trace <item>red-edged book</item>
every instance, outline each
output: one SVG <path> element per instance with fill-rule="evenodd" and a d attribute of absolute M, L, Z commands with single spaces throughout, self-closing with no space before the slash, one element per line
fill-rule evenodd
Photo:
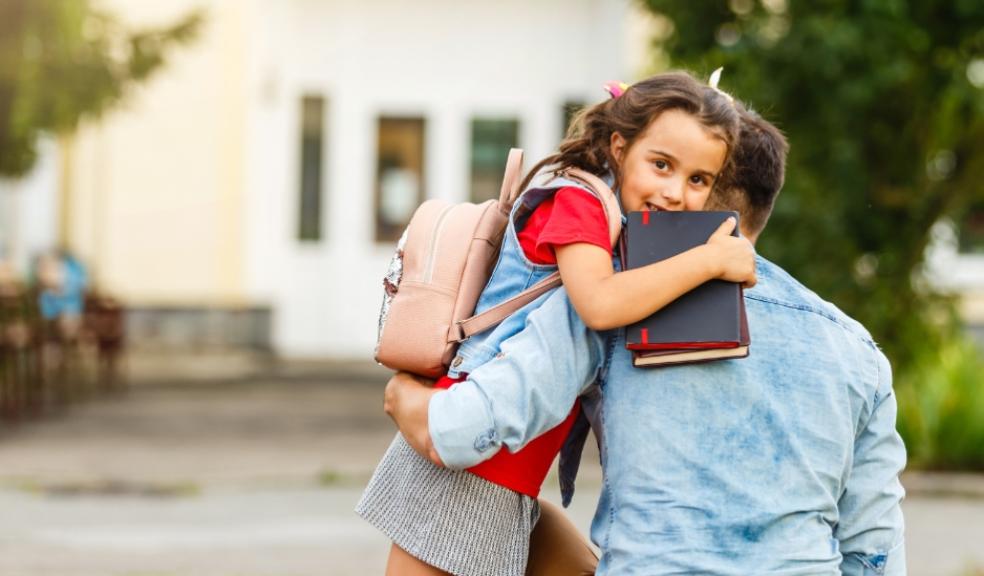
<path fill-rule="evenodd" d="M 647 318 L 626 328 L 626 347 L 633 351 L 635 366 L 654 366 L 746 357 L 750 343 L 741 284 L 719 280 L 711 280 L 689 292 Z M 705 243 L 714 231 L 729 217 L 739 218 L 736 212 L 633 212 L 628 215 L 622 246 L 623 269 L 632 269 L 663 260 Z"/>

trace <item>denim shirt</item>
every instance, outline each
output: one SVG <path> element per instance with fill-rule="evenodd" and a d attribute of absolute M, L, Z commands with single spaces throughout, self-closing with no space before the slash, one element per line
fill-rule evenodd
<path fill-rule="evenodd" d="M 896 407 L 889 364 L 863 327 L 795 281 L 776 265 L 758 258 L 758 284 L 744 294 L 752 342 L 749 358 L 653 369 L 633 368 L 622 329 L 599 334 L 587 329 L 574 312 L 563 288 L 556 290 L 527 317 L 524 331 L 501 343 L 501 355 L 471 373 L 468 380 L 432 397 L 429 409 L 429 431 L 440 457 L 451 467 L 468 467 L 493 455 L 501 445 L 515 450 L 564 419 L 574 398 L 600 382 L 603 486 L 590 534 L 603 553 L 597 574 L 905 574 L 902 502 L 904 492 L 897 478 L 905 463 L 905 449 L 895 429 Z"/>

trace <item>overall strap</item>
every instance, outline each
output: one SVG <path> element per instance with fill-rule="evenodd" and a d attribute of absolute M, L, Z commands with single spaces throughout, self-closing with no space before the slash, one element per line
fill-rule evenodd
<path fill-rule="evenodd" d="M 553 273 L 522 292 L 494 306 L 479 314 L 458 322 L 453 328 L 452 341 L 462 341 L 474 335 L 482 332 L 498 324 L 510 315 L 548 291 L 561 285 L 561 279 L 558 271 Z"/>
<path fill-rule="evenodd" d="M 520 192 L 519 188 L 522 180 L 522 167 L 524 154 L 522 149 L 517 148 L 513 148 L 509 150 L 505 173 L 500 191 L 499 204 L 499 210 L 508 216 L 512 207 Z"/>

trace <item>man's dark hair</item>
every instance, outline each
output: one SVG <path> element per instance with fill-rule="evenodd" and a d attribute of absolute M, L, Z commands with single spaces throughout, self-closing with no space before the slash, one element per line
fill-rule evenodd
<path fill-rule="evenodd" d="M 737 210 L 741 216 L 743 229 L 757 235 L 764 229 L 773 208 L 777 196 L 783 185 L 788 144 L 781 131 L 754 111 L 735 102 L 740 114 L 740 137 L 734 151 L 730 168 L 715 188 L 707 202 L 706 210 Z"/>

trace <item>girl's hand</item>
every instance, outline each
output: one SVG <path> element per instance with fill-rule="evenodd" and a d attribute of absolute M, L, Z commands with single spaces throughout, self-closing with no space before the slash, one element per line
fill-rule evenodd
<path fill-rule="evenodd" d="M 746 238 L 731 236 L 731 232 L 735 229 L 736 221 L 733 217 L 729 217 L 711 236 L 708 240 L 706 246 L 710 249 L 716 278 L 728 281 L 742 283 L 745 288 L 750 288 L 756 284 L 757 280 L 755 270 L 755 252 L 753 246 Z"/>

